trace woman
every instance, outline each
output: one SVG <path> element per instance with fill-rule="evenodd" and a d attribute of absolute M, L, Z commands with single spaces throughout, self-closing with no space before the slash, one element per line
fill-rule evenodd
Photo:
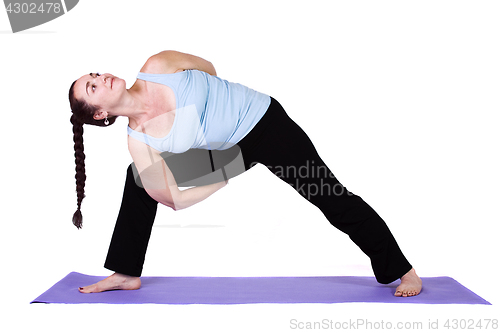
<path fill-rule="evenodd" d="M 135 169 L 129 166 L 122 203 L 104 267 L 116 272 L 109 277 L 93 285 L 81 288 L 81 292 L 88 293 L 114 289 L 138 289 L 147 246 L 158 202 L 175 210 L 186 208 L 203 200 L 228 183 L 224 168 L 214 167 L 212 153 L 239 151 L 243 160 L 243 170 L 247 170 L 257 163 L 263 163 L 277 176 L 291 185 L 305 198 L 319 208 L 333 225 L 348 235 L 370 259 L 377 281 L 386 284 L 401 278 L 401 283 L 396 290 L 395 296 L 413 296 L 420 293 L 422 282 L 404 256 L 385 223 L 372 208 L 359 197 L 349 192 L 333 175 L 321 159 L 307 136 L 287 115 L 279 103 L 271 97 L 238 84 L 230 83 L 217 77 L 215 69 L 210 62 L 195 56 L 173 51 L 164 51 L 149 58 L 140 71 L 138 79 L 130 89 L 126 89 L 125 81 L 109 74 L 91 74 L 83 76 L 71 85 L 69 97 L 73 114 L 71 118 L 74 133 L 78 207 L 72 221 L 79 229 L 82 223 L 81 202 L 84 196 L 85 173 L 83 147 L 83 123 L 101 126 L 111 125 L 119 115 L 129 118 L 128 143 Z M 194 152 L 197 156 L 202 151 L 210 153 L 211 171 L 222 173 L 224 177 L 205 185 L 181 191 L 178 187 L 178 178 L 163 154 L 170 152 L 181 156 Z M 135 180 L 134 169 L 140 175 Z M 308 172 L 296 172 L 306 168 Z"/>

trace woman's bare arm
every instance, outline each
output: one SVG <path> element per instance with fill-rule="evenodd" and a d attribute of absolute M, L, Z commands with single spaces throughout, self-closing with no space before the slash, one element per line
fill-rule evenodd
<path fill-rule="evenodd" d="M 193 69 L 203 71 L 211 75 L 217 75 L 216 71 L 212 63 L 202 58 L 185 53 L 169 50 L 171 51 L 163 51 L 150 57 L 140 72 L 151 73 L 156 73 L 160 74 L 165 73 L 173 73 Z"/>
<path fill-rule="evenodd" d="M 129 136 L 128 139 L 129 150 L 139 173 L 141 181 L 146 191 L 154 200 L 175 210 L 184 209 L 202 201 L 227 184 L 227 182 L 223 181 L 218 183 L 181 190 L 179 189 L 172 173 L 158 151 L 135 139 Z"/>

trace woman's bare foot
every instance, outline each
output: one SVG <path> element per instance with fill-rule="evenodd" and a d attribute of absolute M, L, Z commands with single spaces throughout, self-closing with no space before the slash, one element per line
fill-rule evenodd
<path fill-rule="evenodd" d="M 400 297 L 404 297 L 415 296 L 419 294 L 422 288 L 422 281 L 417 275 L 414 268 L 413 268 L 401 278 L 401 284 L 398 286 L 394 295 Z"/>
<path fill-rule="evenodd" d="M 135 277 L 117 273 L 115 273 L 110 276 L 94 284 L 84 287 L 80 287 L 79 290 L 82 293 L 94 293 L 111 290 L 132 290 L 139 289 L 141 285 L 140 277 Z"/>

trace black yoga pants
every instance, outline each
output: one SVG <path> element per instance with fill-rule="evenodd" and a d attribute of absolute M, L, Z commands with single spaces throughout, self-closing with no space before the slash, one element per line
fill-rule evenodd
<path fill-rule="evenodd" d="M 387 284 L 400 278 L 412 268 L 400 249 L 397 243 L 383 219 L 360 197 L 348 191 L 331 172 L 322 160 L 307 135 L 294 121 L 290 119 L 283 108 L 275 99 L 271 98 L 271 103 L 266 113 L 250 133 L 235 146 L 225 151 L 212 151 L 194 150 L 168 157 L 174 164 L 165 159 L 178 183 L 185 181 L 177 178 L 189 178 L 188 174 L 180 172 L 183 159 L 187 161 L 193 161 L 192 156 L 200 156 L 205 154 L 208 167 L 201 166 L 190 171 L 193 179 L 217 169 L 224 165 L 214 165 L 211 153 L 229 157 L 216 159 L 229 161 L 240 152 L 245 166 L 242 171 L 249 169 L 258 163 L 265 165 L 269 170 L 292 187 L 307 200 L 320 209 L 331 224 L 348 235 L 353 242 L 369 257 L 377 282 Z M 104 267 L 116 272 L 133 276 L 141 275 L 149 240 L 157 209 L 157 202 L 149 196 L 142 187 L 132 165 L 128 169 L 122 202 Z M 228 177 L 234 177 L 234 173 Z"/>

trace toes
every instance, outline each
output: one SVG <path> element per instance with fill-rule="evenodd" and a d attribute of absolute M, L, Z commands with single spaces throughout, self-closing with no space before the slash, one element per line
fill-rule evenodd
<path fill-rule="evenodd" d="M 87 287 L 79 287 L 79 291 L 82 293 L 89 293 L 89 288 Z"/>
<path fill-rule="evenodd" d="M 394 295 L 394 296 L 399 297 L 410 297 L 418 295 L 420 292 L 420 290 L 399 290 L 397 289 Z"/>
<path fill-rule="evenodd" d="M 96 285 L 91 285 L 84 287 L 80 287 L 78 288 L 81 293 L 91 293 L 98 292 L 97 289 L 98 289 Z"/>
<path fill-rule="evenodd" d="M 408 293 L 407 291 L 407 296 L 409 297 L 418 295 L 419 293 L 416 291 L 409 291 Z"/>

